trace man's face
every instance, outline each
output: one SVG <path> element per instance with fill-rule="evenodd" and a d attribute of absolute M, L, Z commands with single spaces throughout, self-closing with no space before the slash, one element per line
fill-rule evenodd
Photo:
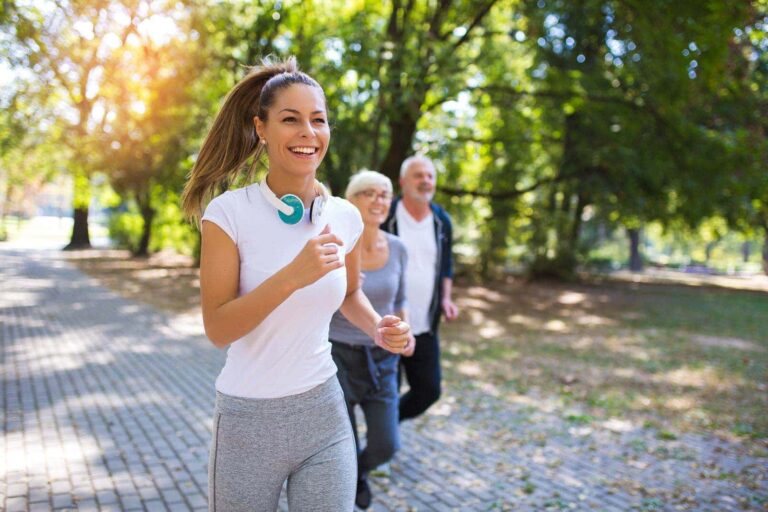
<path fill-rule="evenodd" d="M 435 188 L 435 171 L 433 166 L 427 162 L 418 160 L 410 164 L 405 174 L 399 181 L 403 195 L 415 201 L 422 202 L 430 202 L 434 196 Z"/>

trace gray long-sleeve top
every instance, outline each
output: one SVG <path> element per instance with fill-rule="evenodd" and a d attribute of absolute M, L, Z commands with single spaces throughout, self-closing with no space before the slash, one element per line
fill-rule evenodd
<path fill-rule="evenodd" d="M 364 276 L 362 290 L 370 301 L 375 311 L 383 316 L 404 309 L 407 305 L 405 285 L 405 274 L 407 262 L 407 251 L 399 237 L 385 232 L 389 246 L 389 259 L 382 268 L 371 271 L 363 271 Z M 374 346 L 373 340 L 363 332 L 349 322 L 340 312 L 336 311 L 333 316 L 330 325 L 329 338 L 334 341 L 338 341 L 352 345 L 369 346 Z"/>

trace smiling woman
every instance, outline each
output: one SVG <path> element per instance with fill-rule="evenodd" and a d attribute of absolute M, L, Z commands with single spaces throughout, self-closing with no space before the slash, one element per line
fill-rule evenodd
<path fill-rule="evenodd" d="M 325 99 L 321 88 L 304 85 L 287 87 L 275 102 L 273 109 L 277 112 L 274 121 L 267 123 L 267 111 L 256 117 L 256 130 L 260 140 L 266 146 L 271 172 L 293 176 L 299 179 L 311 175 L 313 180 L 315 171 L 325 156 L 330 138 L 330 131 L 326 117 Z M 273 189 L 279 196 L 281 191 Z"/>
<path fill-rule="evenodd" d="M 353 509 L 356 476 L 355 445 L 328 339 L 330 318 L 337 309 L 386 352 L 401 353 L 409 340 L 410 326 L 394 315 L 379 316 L 360 289 L 360 247 L 357 242 L 364 227 L 357 209 L 344 199 L 330 197 L 315 175 L 328 149 L 330 134 L 323 90 L 313 78 L 299 71 L 293 58 L 277 63 L 266 61 L 254 69 L 230 91 L 204 142 L 184 192 L 183 205 L 188 217 L 201 220 L 202 238 L 200 280 L 202 311 L 206 334 L 217 347 L 228 347 L 227 361 L 216 381 L 217 396 L 209 471 L 209 509 L 231 511 L 276 510 L 282 485 L 287 480 L 290 509 L 336 512 Z M 268 157 L 268 173 L 261 181 L 211 198 L 228 184 L 239 181 L 243 173 L 250 182 L 261 156 Z"/>

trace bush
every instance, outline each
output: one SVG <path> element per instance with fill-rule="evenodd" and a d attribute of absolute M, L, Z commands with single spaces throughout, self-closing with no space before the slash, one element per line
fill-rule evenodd
<path fill-rule="evenodd" d="M 108 227 L 109 236 L 115 246 L 124 249 L 128 249 L 134 252 L 138 246 L 143 228 L 143 219 L 139 213 L 128 208 L 128 211 L 115 211 L 109 216 Z"/>
<path fill-rule="evenodd" d="M 194 255 L 196 249 L 197 237 L 195 228 L 183 219 L 178 196 L 169 192 L 162 202 L 157 200 L 158 205 L 153 221 L 149 250 L 151 254 L 165 249 L 171 249 L 181 254 Z M 108 224 L 109 236 L 116 247 L 127 249 L 133 252 L 137 250 L 141 238 L 144 221 L 134 201 L 130 200 L 125 202 L 110 215 Z"/>
<path fill-rule="evenodd" d="M 196 229 L 183 218 L 180 206 L 180 200 L 168 200 L 158 207 L 153 223 L 152 237 L 150 241 L 150 252 L 156 252 L 165 249 L 172 249 L 178 253 L 193 256 L 197 242 Z"/>

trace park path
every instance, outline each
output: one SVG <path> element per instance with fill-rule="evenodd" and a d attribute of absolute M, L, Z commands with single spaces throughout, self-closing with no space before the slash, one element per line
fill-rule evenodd
<path fill-rule="evenodd" d="M 0 425 L 0 511 L 77 510 L 175 511 L 206 510 L 206 465 L 214 394 L 213 382 L 225 356 L 204 339 L 198 319 L 165 314 L 118 296 L 65 262 L 56 251 L 21 249 L 0 245 Z M 374 511 L 413 511 L 558 510 L 615 511 L 687 510 L 718 511 L 768 510 L 767 454 L 738 443 L 689 433 L 669 440 L 655 431 L 617 421 L 587 425 L 566 421 L 546 397 L 510 399 L 491 388 L 473 382 L 447 382 L 443 398 L 425 417 L 402 426 L 403 448 L 393 463 L 390 478 L 374 478 Z"/>

